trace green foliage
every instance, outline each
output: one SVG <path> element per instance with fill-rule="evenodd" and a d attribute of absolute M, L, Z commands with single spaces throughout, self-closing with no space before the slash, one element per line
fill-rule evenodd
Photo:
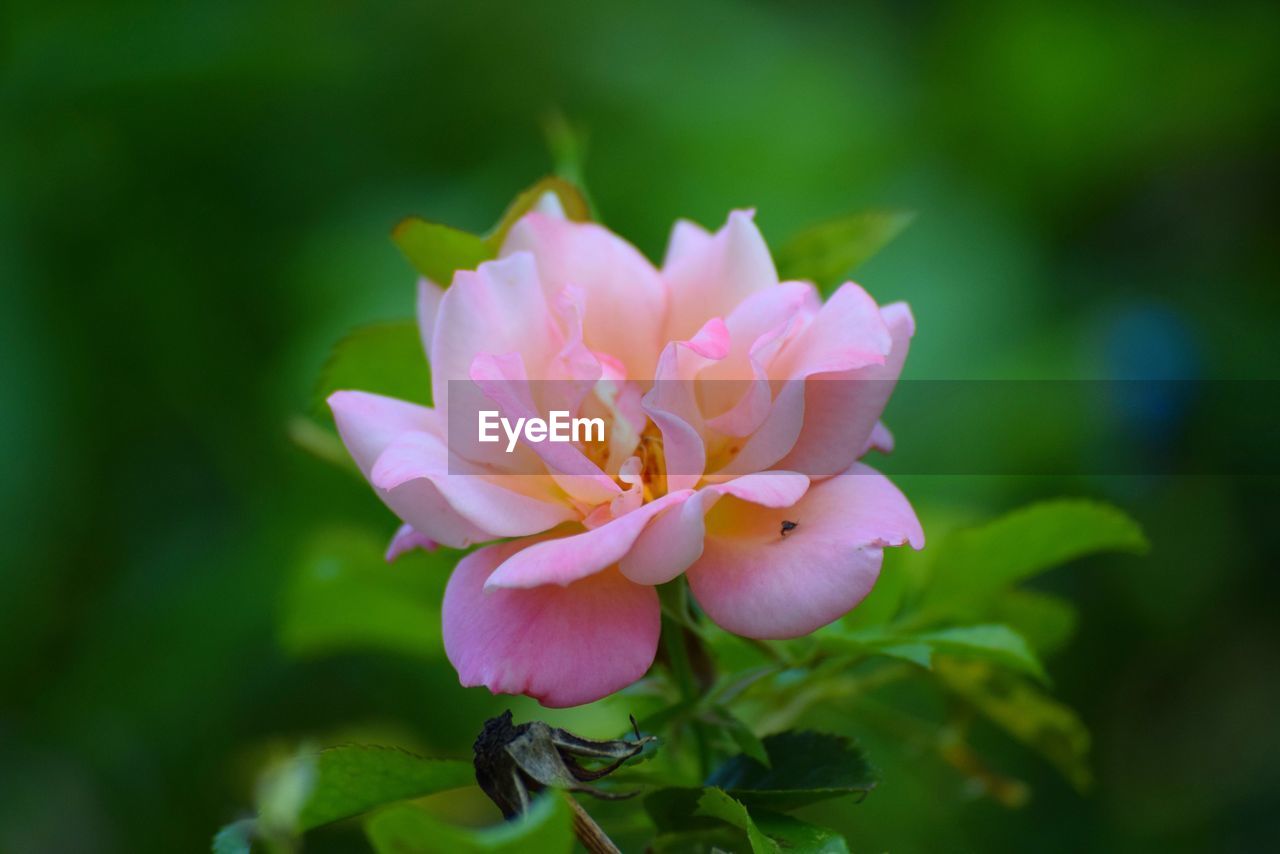
<path fill-rule="evenodd" d="M 445 551 L 429 554 L 416 550 L 389 564 L 384 558 L 385 539 L 362 531 L 332 528 L 315 535 L 304 551 L 283 600 L 279 624 L 281 646 L 291 655 L 310 656 L 349 650 L 379 650 L 437 660 L 442 655 L 439 605 L 448 573 L 456 559 L 456 552 Z"/>
<path fill-rule="evenodd" d="M 440 286 L 448 287 L 457 270 L 473 270 L 481 263 L 496 257 L 508 232 L 518 219 L 533 208 L 549 192 L 556 196 L 566 217 L 575 221 L 588 221 L 591 217 L 590 206 L 582 192 L 570 181 L 558 176 L 550 176 L 542 179 L 519 194 L 508 207 L 489 234 L 481 236 L 417 217 L 408 217 L 396 225 L 392 232 L 392 240 L 419 273 Z M 564 145 L 563 133 L 554 138 Z"/>
<path fill-rule="evenodd" d="M 1089 733 L 1073 710 L 1045 695 L 1029 684 L 984 662 L 943 659 L 936 663 L 935 670 L 943 684 L 1019 741 L 1034 749 L 1051 762 L 1073 785 L 1082 790 L 1088 787 L 1092 778 L 1087 761 L 1090 739 Z"/>
<path fill-rule="evenodd" d="M 788 731 L 765 737 L 762 743 L 771 763 L 767 766 L 744 754 L 732 757 L 715 771 L 708 780 L 708 785 L 720 787 L 748 805 L 778 810 L 787 810 L 835 797 L 853 794 L 863 796 L 875 787 L 876 779 L 861 750 L 846 737 L 809 731 Z"/>
<path fill-rule="evenodd" d="M 547 176 L 519 194 L 509 206 L 491 232 L 484 239 L 495 253 L 499 249 L 511 227 L 526 213 L 533 209 L 546 193 L 552 193 L 556 196 L 567 219 L 580 222 L 589 221 L 591 217 L 590 206 L 580 190 L 566 179 L 558 176 Z"/>
<path fill-rule="evenodd" d="M 889 211 L 869 211 L 836 218 L 804 229 L 785 242 L 774 254 L 781 278 L 814 281 L 825 294 L 844 281 L 845 277 L 895 238 L 913 220 L 913 213 Z"/>
<path fill-rule="evenodd" d="M 848 850 L 844 839 L 836 832 L 807 823 L 783 813 L 822 800 L 850 794 L 863 795 L 876 785 L 862 754 L 846 738 L 811 732 L 785 732 L 763 739 L 771 764 L 770 768 L 743 754 L 730 758 L 712 777 L 705 788 L 673 787 L 657 790 L 645 799 L 645 809 L 664 836 L 664 848 L 675 848 L 678 838 L 691 840 L 714 832 L 721 822 L 743 833 L 753 854 L 785 850 L 837 854 Z"/>
<path fill-rule="evenodd" d="M 537 798 L 529 812 L 515 820 L 480 829 L 456 826 L 443 821 L 420 808 L 409 804 L 396 805 L 375 814 L 365 821 L 365 832 L 376 854 L 526 854 L 566 854 L 573 849 L 574 841 L 570 810 L 565 800 L 568 795 L 552 791 Z"/>
<path fill-rule="evenodd" d="M 315 407 L 319 412 L 328 414 L 326 400 L 334 391 L 353 390 L 375 393 L 425 405 L 431 403 L 431 377 L 417 324 L 408 320 L 365 326 L 354 330 L 336 344 L 321 373 L 316 392 Z"/>
<path fill-rule="evenodd" d="M 983 526 L 956 533 L 939 547 L 933 576 L 924 593 L 924 606 L 955 608 L 986 600 L 1008 586 L 1073 559 L 1104 551 L 1144 552 L 1149 546 L 1140 528 L 1132 519 L 1113 507 L 1092 501 L 1065 499 L 1036 504 L 1009 514 Z"/>
<path fill-rule="evenodd" d="M 304 831 L 341 819 L 357 815 L 379 806 L 474 784 L 474 769 L 469 762 L 427 759 L 396 748 L 359 745 L 351 745 L 326 749 L 315 755 L 316 771 L 315 783 L 298 813 L 298 828 Z M 303 757 L 298 761 L 309 761 L 312 757 Z"/>
<path fill-rule="evenodd" d="M 438 285 L 447 286 L 451 283 L 455 271 L 475 269 L 480 263 L 495 257 L 495 251 L 484 238 L 446 225 L 430 222 L 417 217 L 408 217 L 397 224 L 392 231 L 392 240 L 419 273 Z"/>
<path fill-rule="evenodd" d="M 774 854 L 780 850 L 777 844 L 757 827 L 746 807 L 719 788 L 709 788 L 704 790 L 698 801 L 695 814 L 718 819 L 742 830 L 746 833 L 753 854 Z"/>
<path fill-rule="evenodd" d="M 242 819 L 224 826 L 215 836 L 212 843 L 212 854 L 250 854 L 256 823 L 254 819 Z"/>
<path fill-rule="evenodd" d="M 825 635 L 820 643 L 853 644 L 931 668 L 936 654 L 946 654 L 986 660 L 1044 681 L 1048 678 L 1042 665 L 1025 639 L 1010 627 L 999 624 L 978 625 L 953 627 L 924 632 L 883 634 L 878 633 Z"/>

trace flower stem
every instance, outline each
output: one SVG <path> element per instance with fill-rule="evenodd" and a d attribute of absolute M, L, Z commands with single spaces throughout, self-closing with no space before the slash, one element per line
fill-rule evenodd
<path fill-rule="evenodd" d="M 688 591 L 682 578 L 660 586 L 659 593 L 663 603 L 662 643 L 670 671 L 682 701 L 692 707 L 701 700 L 702 692 L 694 668 L 689 646 L 691 641 L 697 643 L 697 636 L 684 625 L 691 620 L 688 610 Z M 710 772 L 711 757 L 710 752 L 711 735 L 706 724 L 695 719 L 689 722 L 697 752 L 700 780 L 705 779 Z"/>

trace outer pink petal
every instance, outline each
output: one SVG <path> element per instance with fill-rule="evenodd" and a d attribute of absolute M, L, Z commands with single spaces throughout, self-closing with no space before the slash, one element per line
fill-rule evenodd
<path fill-rule="evenodd" d="M 488 580 L 486 587 L 529 588 L 552 584 L 565 586 L 614 565 L 626 555 L 650 519 L 666 508 L 684 501 L 693 493 L 690 489 L 668 494 L 591 530 L 570 536 L 545 540 L 520 551 L 499 567 Z"/>
<path fill-rule="evenodd" d="M 475 357 L 482 353 L 520 353 L 530 371 L 537 375 L 562 346 L 563 336 L 550 311 L 532 256 L 526 253 L 518 253 L 499 260 L 482 263 L 475 271 L 459 271 L 440 302 L 430 352 L 434 403 L 442 412 L 448 409 L 448 385 L 450 381 L 468 380 Z"/>
<path fill-rule="evenodd" d="M 403 433 L 380 454 L 369 476 L 370 482 L 397 512 L 420 532 L 442 542 L 449 542 L 447 530 L 449 518 L 456 515 L 474 527 L 490 534 L 486 538 L 524 536 L 541 532 L 577 517 L 573 509 L 545 492 L 545 484 L 541 479 L 509 475 L 501 482 L 455 457 L 451 460 L 443 440 L 426 433 Z M 435 518 L 441 507 L 435 500 L 425 507 L 404 499 L 406 488 L 416 487 L 411 494 L 421 501 L 423 486 L 429 486 L 452 512 L 444 518 Z M 521 488 L 543 489 L 543 495 L 531 495 L 517 490 Z"/>
<path fill-rule="evenodd" d="M 873 447 L 887 452 L 892 449 L 892 436 L 878 422 L 903 367 L 914 330 L 914 321 L 906 303 L 896 303 L 883 307 L 881 314 L 891 334 L 892 344 L 885 364 L 814 376 L 806 383 L 803 428 L 791 451 L 778 463 L 782 467 L 801 471 L 816 477 L 844 471 L 856 459 Z"/>
<path fill-rule="evenodd" d="M 385 556 L 387 563 L 392 562 L 405 553 L 418 549 L 430 552 L 436 550 L 440 544 L 434 540 L 417 532 L 411 525 L 404 524 L 397 530 L 388 546 Z"/>
<path fill-rule="evenodd" d="M 833 371 L 845 371 L 884 363 L 893 343 L 890 332 L 874 300 L 859 285 L 849 282 L 840 287 L 822 306 L 807 328 L 793 336 L 787 346 L 770 366 L 770 376 L 776 379 L 800 378 Z"/>
<path fill-rule="evenodd" d="M 630 376 L 650 377 L 663 342 L 661 338 L 666 311 L 666 287 L 653 266 L 632 245 L 594 223 L 578 223 L 534 212 L 521 219 L 510 231 L 502 249 L 504 255 L 520 251 L 532 252 L 548 297 L 571 285 L 585 292 L 584 340 L 589 350 L 611 354 L 627 365 Z"/>
<path fill-rule="evenodd" d="M 727 315 L 751 294 L 778 285 L 777 273 L 767 246 L 753 220 L 753 211 L 734 211 L 723 228 L 707 240 L 688 228 L 677 234 L 662 272 L 670 293 L 671 309 L 668 318 L 666 340 L 688 339 L 709 317 Z"/>
<path fill-rule="evenodd" d="M 443 603 L 443 634 L 446 653 L 464 686 L 484 685 L 494 693 L 527 694 L 549 707 L 568 707 L 598 700 L 642 678 L 654 660 L 660 631 L 660 607 L 655 589 L 631 583 L 615 570 L 600 572 L 566 587 L 552 585 L 528 589 L 484 589 L 491 572 L 520 549 L 523 541 L 485 547 L 463 558 L 450 578 Z"/>
<path fill-rule="evenodd" d="M 902 494 L 886 477 L 859 463 L 843 475 L 814 485 L 798 503 L 785 509 L 770 509 L 726 498 L 708 516 L 708 535 L 703 556 L 686 571 L 692 591 L 707 615 L 723 629 L 748 637 L 778 639 L 802 636 L 848 612 L 870 592 L 878 576 L 885 546 L 908 544 L 923 548 L 923 533 L 914 511 Z M 795 521 L 797 527 L 782 535 L 782 521 Z"/>
<path fill-rule="evenodd" d="M 702 488 L 685 502 L 666 509 L 648 525 L 618 566 L 625 576 L 638 583 L 656 585 L 672 580 L 702 555 L 705 534 L 704 515 L 724 494 L 766 507 L 790 507 L 802 498 L 809 485 L 808 477 L 793 472 L 771 471 L 748 475 Z"/>

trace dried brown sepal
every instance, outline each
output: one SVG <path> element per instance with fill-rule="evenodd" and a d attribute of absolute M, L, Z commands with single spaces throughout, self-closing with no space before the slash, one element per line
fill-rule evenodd
<path fill-rule="evenodd" d="M 510 710 L 486 722 L 474 745 L 474 761 L 477 783 L 502 811 L 506 818 L 517 816 L 529 808 L 532 795 L 548 787 L 586 793 L 604 799 L 621 799 L 633 796 L 638 792 L 618 793 L 601 790 L 585 784 L 610 774 L 641 751 L 654 737 L 641 737 L 637 731 L 635 740 L 596 740 L 584 738 L 539 721 L 515 725 Z M 579 759 L 605 760 L 606 764 L 598 768 L 583 767 Z"/>

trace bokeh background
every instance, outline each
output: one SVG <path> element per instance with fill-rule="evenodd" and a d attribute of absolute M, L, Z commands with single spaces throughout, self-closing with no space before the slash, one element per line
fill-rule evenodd
<path fill-rule="evenodd" d="M 499 706 L 478 691 L 461 691 L 447 663 L 371 654 L 291 655 L 281 640 L 279 604 L 314 532 L 350 525 L 388 536 L 395 523 L 364 488 L 289 443 L 288 418 L 310 409 L 315 378 L 333 342 L 355 324 L 410 315 L 413 275 L 386 235 L 409 212 L 481 230 L 514 193 L 551 169 L 543 119 L 556 109 L 587 134 L 586 181 L 605 221 L 656 258 L 677 215 L 718 226 L 731 206 L 752 206 L 771 241 L 827 216 L 875 206 L 917 210 L 915 225 L 858 273 L 877 300 L 910 299 L 920 325 L 907 372 L 914 378 L 1071 377 L 1278 378 L 1280 160 L 1280 7 L 1273 3 L 878 3 L 492 3 L 8 2 L 0 29 L 0 515 L 0 851 L 13 852 L 195 851 L 252 799 L 252 776 L 264 757 L 305 740 L 321 743 L 357 728 L 393 734 L 435 753 L 465 756 L 479 719 Z M 960 779 L 924 761 L 881 760 L 885 784 L 843 821 L 855 851 L 1258 851 L 1278 841 L 1280 769 L 1275 477 L 909 477 L 903 482 L 925 521 L 982 519 L 1036 497 L 1088 494 L 1118 503 L 1142 521 L 1155 545 L 1148 558 L 1089 559 L 1044 580 L 1082 607 L 1079 637 L 1050 663 L 1058 692 L 1093 728 L 1097 787 L 1080 797 L 1035 759 L 994 739 L 996 763 L 1032 782 L 1034 798 L 1017 812 L 968 797 Z M 1181 455 L 1240 441 L 1244 425 L 1275 424 L 1276 401 L 1259 394 L 1250 413 L 1226 410 L 1179 436 Z M 901 443 L 927 442 L 931 431 L 968 429 L 981 443 L 984 424 L 893 423 Z M 1016 433 L 1053 431 L 1031 418 Z"/>

